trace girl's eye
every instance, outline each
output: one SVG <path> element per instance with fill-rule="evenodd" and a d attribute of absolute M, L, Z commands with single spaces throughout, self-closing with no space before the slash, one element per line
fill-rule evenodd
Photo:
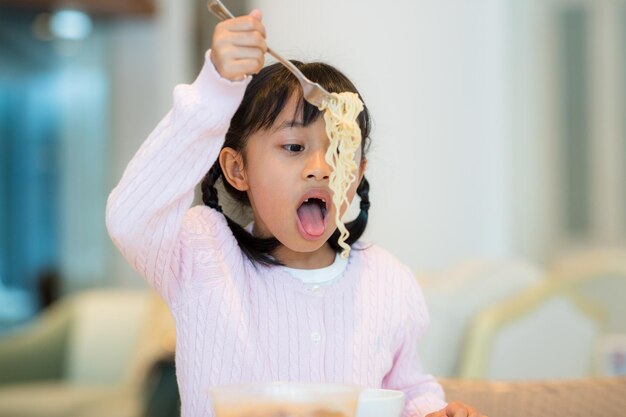
<path fill-rule="evenodd" d="M 288 151 L 291 152 L 297 153 L 302 151 L 304 150 L 304 146 L 297 144 L 286 144 L 288 145 L 283 145 L 283 148 Z"/>

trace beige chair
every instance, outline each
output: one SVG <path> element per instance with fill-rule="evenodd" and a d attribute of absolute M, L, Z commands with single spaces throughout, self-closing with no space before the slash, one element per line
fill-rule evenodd
<path fill-rule="evenodd" d="M 467 332 L 475 316 L 488 305 L 499 302 L 523 291 L 543 280 L 545 271 L 528 262 L 514 259 L 496 261 L 475 259 L 459 263 L 436 274 L 416 274 L 430 312 L 430 326 L 419 346 L 420 354 L 424 368 L 429 372 L 439 376 L 454 377 L 459 375 L 460 358 L 465 347 Z"/>
<path fill-rule="evenodd" d="M 626 377 L 613 377 L 609 378 L 589 378 L 573 380 L 517 381 L 494 381 L 459 379 L 440 379 L 448 401 L 461 400 L 475 407 L 481 412 L 490 417 L 579 417 L 622 416 L 626 415 Z"/>
<path fill-rule="evenodd" d="M 460 376 L 466 378 L 493 379 L 524 379 L 573 378 L 607 374 L 598 366 L 597 347 L 607 335 L 613 336 L 626 333 L 626 257 L 612 255 L 574 258 L 554 268 L 543 281 L 521 293 L 508 298 L 483 310 L 473 320 L 462 359 Z"/>
<path fill-rule="evenodd" d="M 552 272 L 548 278 L 560 280 L 572 280 L 575 287 L 575 291 L 591 303 L 598 306 L 604 321 L 604 331 L 608 332 L 626 334 L 626 249 L 620 248 L 610 248 L 581 251 L 559 257 L 552 268 Z"/>
<path fill-rule="evenodd" d="M 173 351 L 174 325 L 167 309 L 159 297 L 149 291 L 108 289 L 81 293 L 64 299 L 43 313 L 41 317 L 27 327 L 0 338 L 0 417 L 45 417 L 97 416 L 106 411 L 107 416 L 136 417 L 142 415 L 144 403 L 141 391 L 148 371 L 157 358 Z"/>

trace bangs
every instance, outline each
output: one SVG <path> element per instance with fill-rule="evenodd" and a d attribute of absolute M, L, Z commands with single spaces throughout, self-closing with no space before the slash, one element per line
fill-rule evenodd
<path fill-rule="evenodd" d="M 279 62 L 262 69 L 258 74 L 254 75 L 246 90 L 241 104 L 233 117 L 226 142 L 233 143 L 236 138 L 242 147 L 248 136 L 258 131 L 271 129 L 278 117 L 293 96 L 296 101 L 296 109 L 292 120 L 301 122 L 306 126 L 316 121 L 322 114 L 317 107 L 304 100 L 302 89 L 296 77 Z M 328 91 L 337 93 L 346 92 L 358 93 L 352 82 L 338 70 L 328 64 L 318 63 L 312 63 L 304 64 L 298 61 L 291 61 L 297 67 L 312 81 L 318 83 Z M 364 146 L 370 132 L 370 122 L 369 113 L 365 105 L 363 110 L 359 115 L 357 120 L 362 133 L 362 142 Z"/>
<path fill-rule="evenodd" d="M 295 111 L 292 120 L 302 122 L 305 127 L 313 122 L 322 114 L 317 108 L 304 100 L 303 93 L 299 83 L 293 74 L 279 63 L 263 69 L 259 74 L 255 75 L 246 92 L 246 96 L 249 92 L 258 91 L 251 98 L 248 109 L 243 120 L 244 124 L 248 127 L 246 136 L 261 130 L 271 129 L 277 119 L 292 97 L 296 100 Z M 260 86 L 257 90 L 257 82 Z"/>

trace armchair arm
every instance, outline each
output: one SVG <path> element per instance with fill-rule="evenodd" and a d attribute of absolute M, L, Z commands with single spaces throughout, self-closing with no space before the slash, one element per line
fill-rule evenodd
<path fill-rule="evenodd" d="M 63 301 L 51 307 L 32 323 L 27 326 L 0 336 L 0 385 L 39 380 L 60 379 L 64 373 L 66 348 L 71 325 L 72 302 Z"/>

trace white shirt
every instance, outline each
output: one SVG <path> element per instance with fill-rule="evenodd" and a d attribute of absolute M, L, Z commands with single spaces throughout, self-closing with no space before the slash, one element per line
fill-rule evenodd
<path fill-rule="evenodd" d="M 330 283 L 341 276 L 345 270 L 348 263 L 348 260 L 341 257 L 337 252 L 334 262 L 330 265 L 326 267 L 315 269 L 298 269 L 283 266 L 282 269 L 289 273 L 289 274 L 305 283 L 320 284 Z"/>
<path fill-rule="evenodd" d="M 337 252 L 334 262 L 330 265 L 326 267 L 315 269 L 300 269 L 283 266 L 282 269 L 291 275 L 304 283 L 313 284 L 326 284 L 331 282 L 340 277 L 346 269 L 348 262 L 348 260 L 341 257 Z M 250 222 L 244 229 L 250 233 L 252 233 L 254 222 Z"/>

